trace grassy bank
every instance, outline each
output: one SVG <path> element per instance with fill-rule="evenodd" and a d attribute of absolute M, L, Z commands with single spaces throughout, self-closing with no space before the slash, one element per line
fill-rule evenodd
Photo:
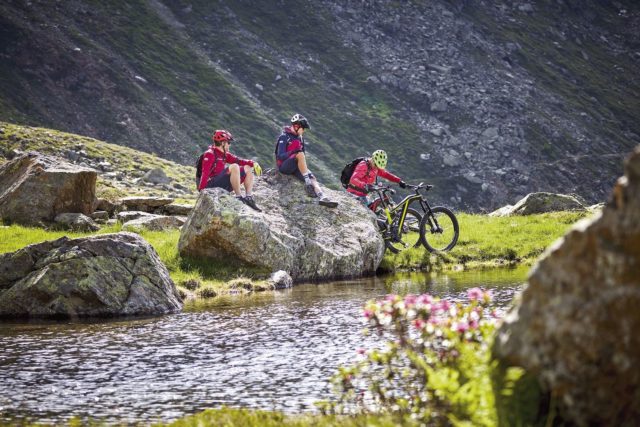
<path fill-rule="evenodd" d="M 552 213 L 524 216 L 498 217 L 461 213 L 456 214 L 460 224 L 460 235 L 457 245 L 450 252 L 439 254 L 431 254 L 421 247 L 410 249 L 399 254 L 386 253 L 380 268 L 385 271 L 391 271 L 407 269 L 439 270 L 481 268 L 521 264 L 532 264 L 544 251 L 552 243 L 566 232 L 571 225 L 592 214 L 583 212 L 552 212 Z"/>
<path fill-rule="evenodd" d="M 326 427 L 334 426 L 355 427 L 365 426 L 376 427 L 392 427 L 400 425 L 419 425 L 419 423 L 408 423 L 408 420 L 403 420 L 396 417 L 375 415 L 363 415 L 351 417 L 343 416 L 297 415 L 286 415 L 280 412 L 227 408 L 210 409 L 195 415 L 184 418 L 168 425 L 175 427 L 202 426 L 221 426 L 268 427 L 282 426 L 291 427 L 303 427 L 307 426 Z"/>
<path fill-rule="evenodd" d="M 413 249 L 394 255 L 387 251 L 380 267 L 381 273 L 402 270 L 425 270 L 432 271 L 468 269 L 532 263 L 551 243 L 564 234 L 571 225 L 589 214 L 572 212 L 557 212 L 537 215 L 496 218 L 484 215 L 458 214 L 461 232 L 458 244 L 451 252 L 443 254 L 431 254 L 421 247 Z M 145 231 L 140 234 L 155 248 L 184 297 L 209 298 L 222 294 L 255 292 L 269 289 L 265 280 L 270 272 L 226 262 L 182 258 L 177 251 L 179 230 L 167 231 Z M 11 225 L 0 228 L 0 253 L 15 251 L 26 245 L 65 236 L 73 238 L 93 234 L 48 230 Z M 120 231 L 120 224 L 101 229 L 100 234 Z"/>

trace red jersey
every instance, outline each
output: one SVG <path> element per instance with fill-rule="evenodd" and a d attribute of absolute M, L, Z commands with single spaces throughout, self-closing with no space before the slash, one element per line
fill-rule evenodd
<path fill-rule="evenodd" d="M 236 163 L 241 166 L 245 166 L 247 165 L 253 167 L 254 163 L 252 160 L 242 159 L 228 152 L 225 153 L 221 148 L 211 145 L 205 153 L 203 158 L 202 167 L 202 176 L 198 188 L 200 190 L 204 189 L 208 181 L 212 178 L 225 171 L 225 165 L 229 163 Z"/>
<path fill-rule="evenodd" d="M 363 161 L 361 161 L 355 168 L 349 183 L 347 191 L 357 196 L 366 196 L 365 186 L 369 184 L 374 184 L 377 176 L 379 176 L 395 183 L 399 183 L 401 179 L 384 169 L 380 169 L 371 163 L 370 159 Z M 352 188 L 352 186 L 357 188 Z"/>

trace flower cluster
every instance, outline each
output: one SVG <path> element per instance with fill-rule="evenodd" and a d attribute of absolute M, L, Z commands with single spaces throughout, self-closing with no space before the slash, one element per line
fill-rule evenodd
<path fill-rule="evenodd" d="M 363 314 L 369 325 L 382 334 L 389 331 L 397 335 L 397 339 L 401 345 L 410 347 L 414 350 L 423 352 L 428 349 L 435 351 L 441 361 L 457 356 L 453 345 L 460 341 L 482 342 L 481 322 L 490 323 L 496 320 L 488 308 L 492 297 L 490 292 L 479 288 L 474 288 L 467 291 L 468 303 L 453 302 L 426 294 L 420 295 L 408 295 L 403 297 L 396 295 L 389 295 L 380 301 L 369 301 L 364 310 Z"/>
<path fill-rule="evenodd" d="M 487 341 L 495 325 L 495 314 L 489 307 L 492 297 L 490 292 L 479 288 L 474 288 L 467 291 L 467 301 L 451 301 L 426 294 L 420 295 L 389 295 L 378 301 L 369 301 L 366 305 L 363 314 L 369 327 L 379 333 L 380 337 L 389 338 L 385 349 L 359 350 L 361 360 L 352 366 L 342 368 L 332 380 L 339 390 L 340 402 L 333 408 L 385 411 L 406 414 L 433 422 L 436 415 L 449 405 L 434 385 L 444 372 L 460 372 L 462 366 L 468 366 L 470 358 L 475 360 L 488 354 Z M 451 374 L 455 378 L 463 378 L 465 375 Z M 467 361 L 460 360 L 463 354 Z"/>

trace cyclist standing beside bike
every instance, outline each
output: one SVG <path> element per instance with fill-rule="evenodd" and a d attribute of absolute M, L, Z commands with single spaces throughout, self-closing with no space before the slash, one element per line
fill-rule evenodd
<path fill-rule="evenodd" d="M 381 150 L 375 150 L 371 157 L 362 161 L 356 166 L 347 186 L 347 191 L 364 204 L 368 206 L 367 194 L 369 193 L 369 186 L 375 183 L 377 176 L 384 178 L 393 183 L 398 183 L 401 188 L 406 188 L 406 183 L 397 176 L 385 170 L 387 163 L 387 155 L 385 151 Z"/>

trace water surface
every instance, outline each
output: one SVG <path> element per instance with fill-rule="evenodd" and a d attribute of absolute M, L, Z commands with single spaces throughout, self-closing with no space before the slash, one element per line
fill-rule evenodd
<path fill-rule="evenodd" d="M 338 366 L 355 359 L 357 349 L 377 346 L 376 336 L 363 337 L 362 306 L 367 300 L 391 293 L 428 293 L 455 300 L 463 298 L 468 287 L 479 286 L 492 289 L 498 305 L 504 309 L 525 279 L 527 269 L 495 270 L 437 275 L 419 273 L 332 283 L 300 285 L 291 289 L 252 296 L 219 298 L 209 304 L 188 305 L 183 313 L 156 318 L 109 321 L 0 324 L 0 422 L 27 418 L 43 422 L 57 423 L 72 417 L 106 418 L 111 422 L 137 422 L 168 421 L 211 407 L 226 405 L 299 412 L 313 410 L 315 401 L 332 397 L 328 380 Z"/>

